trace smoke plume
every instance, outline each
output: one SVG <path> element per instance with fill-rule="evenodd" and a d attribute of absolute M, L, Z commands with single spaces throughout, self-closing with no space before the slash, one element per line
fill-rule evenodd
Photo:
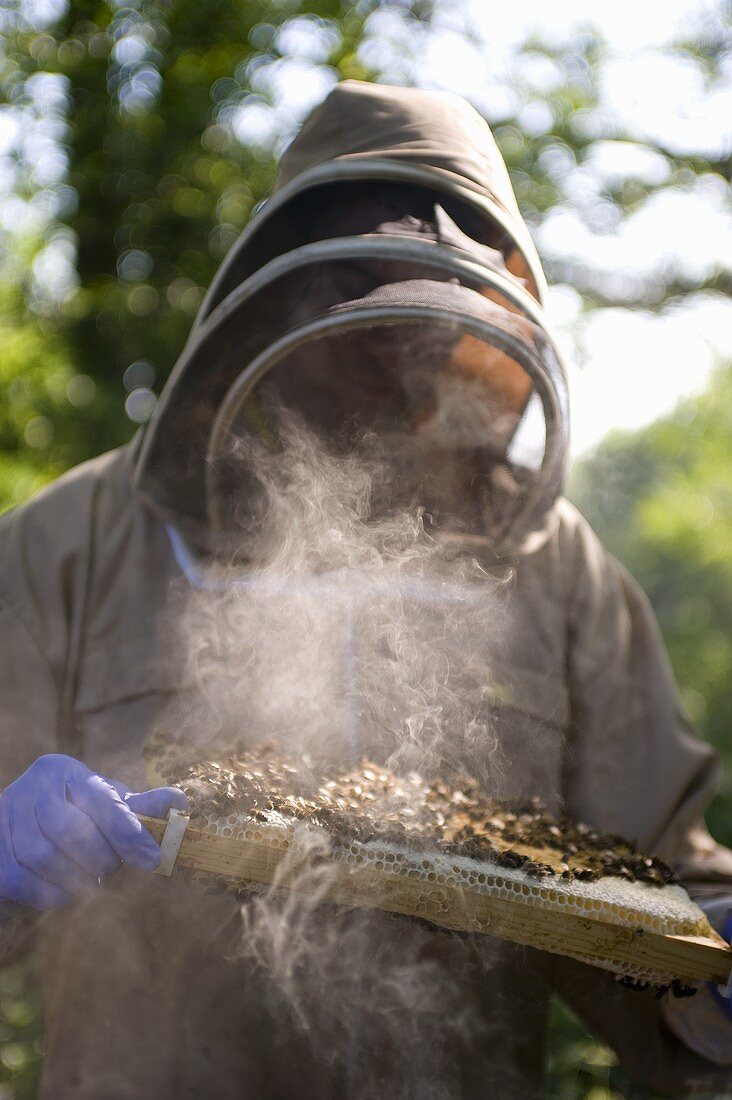
<path fill-rule="evenodd" d="M 228 563 L 209 566 L 204 587 L 190 590 L 175 624 L 176 644 L 182 647 L 187 687 L 165 718 L 165 732 L 173 729 L 184 758 L 215 759 L 228 751 L 269 742 L 316 776 L 323 762 L 351 764 L 364 755 L 396 770 L 449 779 L 469 773 L 490 793 L 501 796 L 505 774 L 490 709 L 491 659 L 502 634 L 502 583 L 454 538 L 441 537 L 446 512 L 425 509 L 425 477 L 434 477 L 434 457 L 401 436 L 364 433 L 357 448 L 330 447 L 293 414 L 281 414 L 277 447 L 255 433 L 239 437 L 226 455 L 226 513 L 237 551 Z M 475 978 L 492 963 L 490 946 L 463 939 L 375 911 L 344 910 L 322 904 L 329 883 L 326 834 L 304 830 L 298 852 L 279 869 L 290 889 L 255 892 L 241 904 L 240 933 L 229 952 L 263 984 L 274 1026 L 306 1038 L 315 1065 L 342 1078 L 342 1095 L 367 1100 L 385 1096 L 437 1100 L 460 1094 L 460 1061 L 471 1044 L 489 1042 L 477 1005 Z M 464 522 L 455 506 L 452 527 Z M 239 484 L 246 490 L 231 496 L 230 486 Z"/>

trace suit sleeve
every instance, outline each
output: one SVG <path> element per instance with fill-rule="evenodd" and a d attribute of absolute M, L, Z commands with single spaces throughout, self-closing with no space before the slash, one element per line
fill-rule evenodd
<path fill-rule="evenodd" d="M 56 750 L 58 691 L 52 671 L 26 628 L 11 609 L 0 598 L 0 791 L 18 776 L 39 756 Z M 0 922 L 0 966 L 7 965 L 28 946 L 41 915 L 18 906 L 18 914 Z"/>
<path fill-rule="evenodd" d="M 714 842 L 706 828 L 703 815 L 717 788 L 719 762 L 711 747 L 697 736 L 682 712 L 671 668 L 650 603 L 626 571 L 605 551 L 587 524 L 578 518 L 569 554 L 570 628 L 567 658 L 571 705 L 571 728 L 566 759 L 565 800 L 569 814 L 602 830 L 622 835 L 674 866 L 691 894 L 716 923 L 732 902 L 732 852 Z M 732 1086 L 732 1025 L 701 990 L 694 998 L 677 1001 L 625 989 L 610 976 L 580 964 L 556 967 L 559 992 L 597 1034 L 614 1049 L 627 1072 L 643 1084 L 678 1096 L 702 1089 L 728 1092 Z"/>

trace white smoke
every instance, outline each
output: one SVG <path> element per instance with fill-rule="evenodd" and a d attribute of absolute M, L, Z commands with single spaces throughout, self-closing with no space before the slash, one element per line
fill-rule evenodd
<path fill-rule="evenodd" d="M 371 757 L 397 771 L 449 779 L 469 772 L 489 792 L 500 796 L 505 776 L 490 710 L 491 660 L 502 634 L 502 582 L 456 542 L 427 527 L 403 441 L 366 439 L 355 452 L 335 453 L 290 415 L 283 423 L 277 450 L 259 438 L 240 440 L 227 461 L 239 467 L 250 495 L 235 503 L 240 522 L 235 564 L 210 566 L 205 589 L 192 591 L 176 624 L 177 643 L 184 648 L 187 688 L 164 721 L 190 758 L 215 759 L 230 749 L 272 742 L 301 768 Z M 464 977 L 477 961 L 473 943 L 374 911 L 345 911 L 322 905 L 329 885 L 328 837 L 312 830 L 299 856 L 286 860 L 273 887 L 244 901 L 237 957 L 271 987 L 277 1025 L 307 1033 L 315 1061 L 343 1074 L 343 1095 L 359 1100 L 388 1096 L 444 1100 L 459 1093 L 459 1053 L 488 1038 Z"/>
<path fill-rule="evenodd" d="M 193 686 L 180 703 L 175 725 L 182 740 L 191 739 L 197 750 L 236 743 L 251 747 L 271 739 L 289 755 L 339 762 L 367 754 L 399 771 L 415 770 L 429 777 L 471 772 L 489 790 L 499 794 L 501 766 L 490 715 L 491 656 L 501 638 L 503 585 L 475 557 L 460 552 L 459 541 L 426 531 L 422 507 L 413 500 L 394 511 L 392 490 L 404 497 L 405 467 L 385 456 L 383 441 L 367 440 L 358 453 L 334 454 L 300 423 L 288 417 L 285 446 L 275 451 L 252 439 L 237 444 L 236 463 L 257 473 L 255 513 L 248 511 L 237 538 L 239 564 L 211 567 L 206 590 L 192 593 L 177 628 L 185 646 L 186 682 Z"/>

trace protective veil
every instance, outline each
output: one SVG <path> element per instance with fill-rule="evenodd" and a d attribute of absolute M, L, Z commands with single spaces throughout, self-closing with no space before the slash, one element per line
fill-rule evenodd
<path fill-rule="evenodd" d="M 567 447 L 568 417 L 565 373 L 539 301 L 544 286 L 538 259 L 519 216 L 505 169 L 486 124 L 466 103 L 451 96 L 345 82 L 329 95 L 283 158 L 275 196 L 251 222 L 218 274 L 149 428 L 138 465 L 137 486 L 151 506 L 204 546 L 220 545 L 240 513 L 246 472 L 230 460 L 233 441 L 249 431 L 278 447 L 278 414 L 283 407 L 296 412 L 332 446 L 350 447 L 368 431 L 419 435 L 426 467 L 439 461 L 440 448 L 452 448 L 475 474 L 470 514 L 450 518 L 463 529 L 488 536 L 497 550 L 518 546 L 538 527 L 561 489 Z"/>

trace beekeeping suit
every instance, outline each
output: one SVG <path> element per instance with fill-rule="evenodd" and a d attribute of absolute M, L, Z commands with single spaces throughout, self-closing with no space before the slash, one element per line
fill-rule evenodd
<path fill-rule="evenodd" d="M 511 621 L 493 683 L 495 719 L 516 778 L 515 797 L 538 794 L 549 807 L 633 840 L 674 865 L 691 891 L 720 927 L 732 895 L 732 856 L 713 842 L 702 823 L 719 772 L 712 749 L 697 738 L 679 708 L 671 672 L 648 601 L 560 493 L 567 447 L 568 417 L 564 371 L 544 313 L 545 279 L 491 134 L 476 113 L 456 96 L 348 82 L 335 88 L 284 155 L 272 199 L 256 215 L 216 276 L 151 424 L 131 444 L 73 470 L 0 522 L 0 698 L 3 788 L 45 753 L 63 753 L 136 790 L 144 785 L 141 758 L 150 730 L 183 684 L 175 648 L 160 642 L 160 624 L 201 561 L 228 547 L 240 500 L 227 463 L 227 440 L 241 430 L 272 432 L 267 386 L 272 381 L 312 418 L 336 431 L 355 392 L 347 387 L 324 413 L 334 379 L 316 353 L 346 348 L 357 363 L 364 340 L 374 363 L 389 331 L 426 332 L 449 376 L 476 379 L 502 411 L 501 427 L 485 445 L 486 475 L 512 476 L 479 495 L 470 525 L 456 525 L 466 544 L 505 571 Z M 28 909 L 5 921 L 1 930 L 7 958 L 34 935 L 42 948 L 46 997 L 46 1047 L 40 1097 L 334 1097 L 380 1095 L 338 1061 L 317 1061 L 302 1030 L 285 1023 L 266 975 L 231 961 L 228 937 L 237 905 L 226 893 L 201 895 L 193 918 L 186 885 L 125 868 L 90 896 L 42 917 Z M 548 999 L 555 990 L 616 1053 L 625 1070 L 642 1083 L 672 1093 L 732 1090 L 732 1026 L 702 994 L 674 1005 L 625 988 L 599 969 L 503 944 L 488 967 L 467 967 L 463 943 L 440 934 L 430 948 L 438 966 L 463 968 L 465 1002 L 487 1022 L 479 1036 L 458 1038 L 439 1096 L 540 1096 Z M 537 412 L 543 428 L 538 450 L 522 444 L 522 429 Z M 411 1095 L 406 1066 L 403 1079 L 387 1077 L 381 1095 Z M 413 413 L 401 392 L 397 411 L 405 423 Z"/>

